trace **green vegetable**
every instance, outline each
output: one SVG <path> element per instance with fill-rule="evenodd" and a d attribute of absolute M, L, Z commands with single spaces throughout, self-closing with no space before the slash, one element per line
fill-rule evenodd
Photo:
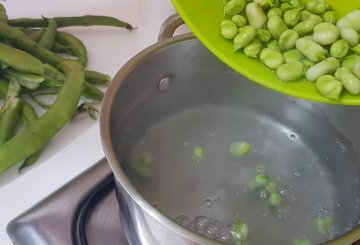
<path fill-rule="evenodd" d="M 87 51 L 85 46 L 82 41 L 73 35 L 65 32 L 61 32 L 59 30 L 56 34 L 56 41 L 57 41 L 61 44 L 68 46 L 73 47 L 74 54 L 77 58 L 77 61 L 84 66 L 86 66 L 87 62 Z"/>
<path fill-rule="evenodd" d="M 275 192 L 271 192 L 269 198 L 269 204 L 272 206 L 280 206 L 283 200 L 282 199 L 281 195 Z"/>
<path fill-rule="evenodd" d="M 323 17 L 324 22 L 328 22 L 329 23 L 334 24 L 336 23 L 336 19 L 335 12 L 330 10 L 331 11 L 327 11 L 323 14 L 322 18 Z"/>
<path fill-rule="evenodd" d="M 342 39 L 346 40 L 351 47 L 353 47 L 357 45 L 359 41 L 359 36 L 357 32 L 353 29 L 348 27 L 344 27 L 340 29 L 340 35 Z"/>
<path fill-rule="evenodd" d="M 246 224 L 238 218 L 237 218 L 233 224 L 231 233 L 236 244 L 237 245 L 245 245 L 245 243 L 247 240 L 250 232 L 249 229 L 248 225 Z"/>
<path fill-rule="evenodd" d="M 359 79 L 360 77 L 360 57 L 356 57 L 353 64 L 352 69 L 351 69 L 354 75 L 355 74 Z"/>
<path fill-rule="evenodd" d="M 293 245 L 312 245 L 312 244 L 309 240 L 305 239 L 299 240 L 301 239 L 296 239 L 293 241 Z"/>
<path fill-rule="evenodd" d="M 80 64 L 68 61 L 61 64 L 61 68 L 67 76 L 67 79 L 60 92 L 56 100 L 46 113 L 36 121 L 36 123 L 31 124 L 5 143 L 0 148 L 0 175 L 19 162 L 25 159 L 45 146 L 51 139 L 72 117 L 76 111 L 76 107 L 80 97 L 84 80 L 84 73 Z"/>
<path fill-rule="evenodd" d="M 344 28 L 348 27 L 355 30 L 357 32 L 359 32 L 360 30 L 360 10 L 356 9 L 358 10 L 354 10 L 348 13 L 343 17 L 338 20 L 336 24 L 337 26 L 340 30 Z"/>
<path fill-rule="evenodd" d="M 238 33 L 238 29 L 235 23 L 229 20 L 223 20 L 220 25 L 221 27 L 221 33 L 224 38 L 229 39 L 233 39 Z"/>
<path fill-rule="evenodd" d="M 247 4 L 245 8 L 245 14 L 249 24 L 250 25 L 257 29 L 260 29 L 264 27 L 266 23 L 267 19 L 267 18 L 261 6 L 254 2 L 251 2 Z"/>
<path fill-rule="evenodd" d="M 269 48 L 265 48 L 261 51 L 260 58 L 260 59 L 266 66 L 267 67 L 273 70 L 276 70 L 279 66 L 283 64 L 284 60 L 283 56 L 282 55 L 279 51 L 273 50 Z"/>
<path fill-rule="evenodd" d="M 297 33 L 298 31 L 299 36 L 303 36 L 308 34 L 312 32 L 313 29 L 317 23 L 316 21 L 312 20 L 306 20 L 301 22 L 300 22 L 293 27 L 293 31 L 294 29 Z"/>
<path fill-rule="evenodd" d="M 316 225 L 319 231 L 324 234 L 331 235 L 332 231 L 332 219 L 328 216 L 323 216 L 325 217 L 321 217 L 317 218 L 316 223 Z"/>
<path fill-rule="evenodd" d="M 48 22 L 48 27 L 40 39 L 38 43 L 39 45 L 48 49 L 51 49 L 55 41 L 57 29 L 57 24 L 55 20 L 53 19 L 49 19 Z"/>
<path fill-rule="evenodd" d="M 268 30 L 264 29 L 257 29 L 256 32 L 256 38 L 262 42 L 269 42 L 271 38 L 271 34 Z"/>
<path fill-rule="evenodd" d="M 204 157 L 205 152 L 203 147 L 199 146 L 196 146 L 193 150 L 193 156 L 194 160 L 198 162 L 201 161 Z"/>
<path fill-rule="evenodd" d="M 339 80 L 343 85 L 347 91 L 351 94 L 356 95 L 360 94 L 360 80 L 348 69 L 344 67 L 340 67 L 335 73 L 335 78 Z"/>
<path fill-rule="evenodd" d="M 270 41 L 269 41 L 266 46 L 268 48 L 272 50 L 273 50 L 277 51 L 281 53 L 281 49 L 279 43 L 279 41 L 274 39 Z"/>
<path fill-rule="evenodd" d="M 262 44 L 257 38 L 253 39 L 251 43 L 246 46 L 243 51 L 246 56 L 256 58 L 260 53 L 262 49 Z"/>
<path fill-rule="evenodd" d="M 295 61 L 301 61 L 305 58 L 304 57 L 300 51 L 296 49 L 292 49 L 290 50 L 285 52 L 283 55 L 285 62 L 288 63 Z"/>
<path fill-rule="evenodd" d="M 265 186 L 265 190 L 269 192 L 270 193 L 275 193 L 277 190 L 277 184 L 273 181 L 272 180 L 268 182 Z"/>
<path fill-rule="evenodd" d="M 277 16 L 273 16 L 268 20 L 267 24 L 267 28 L 273 37 L 273 38 L 278 39 L 283 32 L 288 29 L 286 25 L 282 19 L 281 17 Z"/>
<path fill-rule="evenodd" d="M 14 135 L 18 124 L 18 119 L 20 118 L 22 103 L 20 97 L 19 99 L 19 94 L 21 89 L 20 85 L 14 80 L 11 80 L 9 84 L 5 102 L 3 106 L 0 111 L 1 118 L 0 123 L 0 145 L 4 144 L 7 141 Z"/>
<path fill-rule="evenodd" d="M 245 0 L 231 0 L 226 3 L 224 8 L 225 14 L 229 15 L 233 15 L 238 14 L 244 9 L 246 3 Z"/>
<path fill-rule="evenodd" d="M 148 178 L 152 176 L 153 174 L 153 159 L 151 155 L 147 153 L 146 153 L 142 155 L 137 159 L 133 162 L 131 162 L 130 167 L 139 175 L 144 178 Z"/>
<path fill-rule="evenodd" d="M 3 76 L 8 79 L 15 79 L 18 83 L 27 88 L 33 90 L 37 89 L 44 80 L 44 76 L 34 75 L 36 74 L 29 74 L 21 72 L 18 71 L 10 68 L 8 68 L 3 71 Z"/>
<path fill-rule="evenodd" d="M 323 75 L 318 78 L 316 82 L 316 87 L 320 94 L 321 94 L 327 98 L 333 100 L 337 100 L 339 97 L 342 91 L 343 87 L 342 83 L 336 79 L 331 75 Z"/>
<path fill-rule="evenodd" d="M 293 30 L 290 29 L 285 31 L 280 35 L 279 39 L 279 43 L 280 49 L 286 51 L 295 48 L 296 41 L 299 39 L 299 36 L 297 32 Z"/>
<path fill-rule="evenodd" d="M 334 74 L 336 70 L 340 67 L 340 61 L 333 57 L 330 57 L 314 65 L 308 69 L 305 75 L 305 76 L 308 81 L 315 82 L 320 76 L 330 74 Z"/>
<path fill-rule="evenodd" d="M 285 12 L 283 16 L 284 23 L 288 26 L 291 27 L 295 26 L 299 21 L 300 19 L 302 7 L 296 7 L 291 9 L 290 9 Z"/>
<path fill-rule="evenodd" d="M 332 44 L 330 48 L 330 55 L 333 57 L 340 59 L 344 58 L 348 53 L 349 51 L 349 44 L 344 39 L 340 39 Z"/>
<path fill-rule="evenodd" d="M 93 25 L 102 26 L 109 26 L 125 28 L 130 30 L 134 28 L 128 23 L 112 17 L 106 16 L 88 15 L 83 16 L 67 17 L 53 17 L 57 24 L 58 28 L 73 26 L 95 26 Z M 8 24 L 15 27 L 42 27 L 48 25 L 48 19 L 44 18 L 40 19 L 22 18 L 17 19 L 12 19 L 8 21 Z"/>
<path fill-rule="evenodd" d="M 304 68 L 303 64 L 299 61 L 291 61 L 291 62 L 283 64 L 278 67 L 276 71 L 276 74 L 279 79 L 283 81 L 293 81 L 302 78 L 304 73 Z"/>
<path fill-rule="evenodd" d="M 242 15 L 235 15 L 231 17 L 232 22 L 234 22 L 238 27 L 242 27 L 248 24 L 247 21 L 247 19 Z"/>
<path fill-rule="evenodd" d="M 324 59 L 326 55 L 326 50 L 320 45 L 315 42 L 310 40 L 306 38 L 299 38 L 296 42 L 296 48 L 306 57 L 311 61 L 316 63 L 317 62 Z"/>
<path fill-rule="evenodd" d="M 305 6 L 306 9 L 311 12 L 318 15 L 324 14 L 328 9 L 328 5 L 325 0 L 310 0 L 312 1 L 308 1 Z"/>
<path fill-rule="evenodd" d="M 268 183 L 269 179 L 269 175 L 264 173 L 259 173 L 261 174 L 257 174 L 253 179 L 249 181 L 248 186 L 248 187 L 252 189 L 256 189 L 260 187 L 264 186 Z"/>
<path fill-rule="evenodd" d="M 324 45 L 329 45 L 333 43 L 339 38 L 340 34 L 340 32 L 336 26 L 330 23 L 324 22 L 319 24 L 318 24 L 314 27 L 313 32 L 313 37 L 312 35 L 313 40 L 319 44 Z"/>
<path fill-rule="evenodd" d="M 240 157 L 250 152 L 251 150 L 251 145 L 249 143 L 242 141 L 238 141 L 233 143 L 232 143 L 230 147 L 230 153 L 235 157 Z"/>
<path fill-rule="evenodd" d="M 248 25 L 239 29 L 239 33 L 236 36 L 233 41 L 233 46 L 235 51 L 239 49 L 241 49 L 245 47 L 254 39 L 256 34 L 256 29 L 252 26 Z"/>
<path fill-rule="evenodd" d="M 44 67 L 40 60 L 37 59 L 31 55 L 21 50 L 12 47 L 3 43 L 0 43 L 0 61 L 5 63 L 14 69 L 24 73 L 43 75 L 44 71 Z M 4 25 L 2 22 L 0 26 Z M 23 35 L 27 37 L 24 33 Z M 18 31 L 21 33 L 23 32 Z"/>

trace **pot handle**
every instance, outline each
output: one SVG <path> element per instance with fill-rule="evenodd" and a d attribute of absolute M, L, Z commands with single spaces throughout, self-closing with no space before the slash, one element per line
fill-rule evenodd
<path fill-rule="evenodd" d="M 158 40 L 159 42 L 172 37 L 174 33 L 178 27 L 184 24 L 184 22 L 178 13 L 175 13 L 166 19 L 163 23 L 160 29 L 159 35 L 158 36 Z"/>

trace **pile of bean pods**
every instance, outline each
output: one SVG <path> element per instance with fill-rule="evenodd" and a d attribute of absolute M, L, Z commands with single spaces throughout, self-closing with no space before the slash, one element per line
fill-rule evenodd
<path fill-rule="evenodd" d="M 89 26 L 93 25 L 110 26 L 125 28 L 129 30 L 134 29 L 131 25 L 118 19 L 107 16 L 94 16 L 62 17 L 31 19 L 27 18 L 9 19 L 4 6 L 0 4 L 0 101 L 2 105 L 0 109 L 0 175 L 18 163 L 22 163 L 20 169 L 33 164 L 38 158 L 42 150 L 58 131 L 62 129 L 76 114 L 82 111 L 88 111 L 92 117 L 98 111 L 90 104 L 94 101 L 102 101 L 104 94 L 97 86 L 106 86 L 111 79 L 108 75 L 96 71 L 86 70 L 87 60 L 87 51 L 82 41 L 72 34 L 60 31 L 60 27 L 75 26 Z M 42 102 L 38 96 L 42 96 L 52 94 L 55 98 L 53 103 L 49 104 Z M 38 113 L 35 107 L 36 103 L 44 108 L 43 113 Z"/>
<path fill-rule="evenodd" d="M 286 82 L 295 81 L 304 79 L 313 82 L 320 94 L 331 100 L 338 100 L 343 91 L 355 95 L 360 95 L 360 46 L 359 41 L 360 21 L 360 10 L 353 10 L 337 21 L 334 11 L 325 0 L 224 0 L 224 18 L 221 23 L 221 33 L 223 37 L 232 41 L 235 52 L 240 52 L 249 57 L 258 58 L 268 68 L 274 71 L 279 79 Z"/>

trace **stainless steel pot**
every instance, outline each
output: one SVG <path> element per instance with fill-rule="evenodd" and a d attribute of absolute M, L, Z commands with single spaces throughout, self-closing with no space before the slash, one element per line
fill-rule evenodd
<path fill-rule="evenodd" d="M 314 186 L 309 186 L 313 180 L 304 178 L 302 184 L 306 190 L 298 196 L 306 198 L 310 195 L 326 198 L 330 195 L 341 202 L 341 210 L 338 217 L 344 225 L 352 224 L 351 230 L 326 243 L 343 245 L 352 243 L 360 238 L 360 228 L 356 225 L 360 218 L 359 207 L 360 203 L 360 107 L 354 107 L 315 103 L 286 96 L 264 88 L 235 73 L 215 57 L 191 34 L 183 34 L 160 42 L 144 50 L 134 57 L 117 73 L 107 91 L 102 107 L 100 124 L 103 147 L 107 158 L 116 178 L 119 203 L 130 244 L 178 245 L 185 244 L 220 244 L 215 241 L 199 235 L 176 223 L 169 213 L 165 214 L 149 200 L 153 196 L 148 196 L 139 190 L 137 184 L 139 180 L 134 177 L 129 169 L 130 154 L 140 141 L 146 139 L 148 129 L 159 122 L 164 122 L 163 135 L 166 139 L 160 137 L 151 146 L 158 154 L 175 161 L 182 161 L 184 154 L 172 149 L 172 142 L 185 136 L 188 132 L 213 131 L 231 128 L 242 131 L 254 144 L 272 150 L 273 161 L 280 164 L 277 168 L 283 169 L 289 166 L 295 170 L 308 162 L 314 162 L 316 167 L 309 172 L 321 180 Z M 174 203 L 174 207 L 181 207 L 183 200 L 197 192 L 207 190 L 197 188 L 205 180 L 200 178 L 191 185 L 185 183 L 179 184 L 171 193 L 168 189 L 164 197 L 158 192 L 151 194 L 159 198 Z M 185 113 L 186 118 L 172 124 L 172 118 Z M 188 175 L 178 168 L 178 175 Z M 207 185 L 212 186 L 211 181 L 206 181 Z M 288 165 L 280 166 L 283 161 Z M 274 234 L 279 231 L 273 230 Z"/>

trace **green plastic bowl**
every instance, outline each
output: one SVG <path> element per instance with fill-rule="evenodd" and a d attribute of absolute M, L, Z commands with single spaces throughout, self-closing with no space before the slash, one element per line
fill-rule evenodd
<path fill-rule="evenodd" d="M 314 101 L 329 103 L 349 105 L 360 105 L 360 95 L 354 96 L 347 93 L 343 93 L 340 99 L 336 101 L 330 100 L 320 95 L 313 84 L 303 79 L 291 82 L 283 82 L 278 79 L 273 71 L 268 69 L 257 59 L 247 57 L 240 52 L 233 52 L 232 42 L 223 38 L 220 33 L 220 23 L 224 16 L 223 11 L 223 0 L 171 0 L 180 15 L 198 39 L 215 55 L 226 64 L 239 73 L 256 82 L 273 90 L 292 96 Z M 350 11 L 359 8 L 360 2 L 353 0 L 352 1 L 346 0 L 327 0 L 336 12 L 338 18 Z"/>

